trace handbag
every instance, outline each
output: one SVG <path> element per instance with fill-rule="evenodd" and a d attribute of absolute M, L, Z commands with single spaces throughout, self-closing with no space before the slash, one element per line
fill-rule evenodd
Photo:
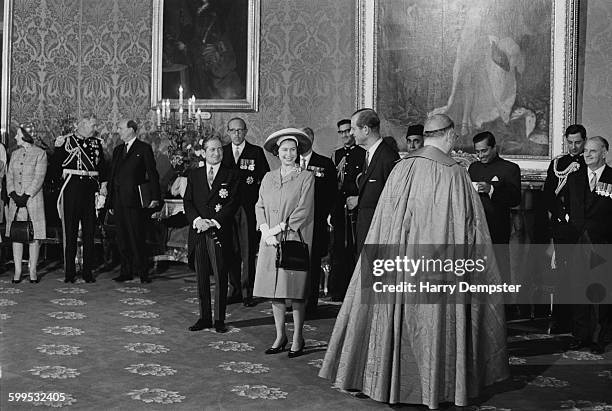
<path fill-rule="evenodd" d="M 287 229 L 282 232 L 276 255 L 276 267 L 288 270 L 301 271 L 309 271 L 310 262 L 308 246 L 304 241 L 301 233 L 299 229 L 297 230 L 300 240 L 287 240 L 287 236 L 289 229 L 287 224 Z"/>
<path fill-rule="evenodd" d="M 34 239 L 34 234 L 33 225 L 28 211 L 26 206 L 27 220 L 23 221 L 17 221 L 18 210 L 22 207 L 17 207 L 10 229 L 10 238 L 12 242 L 23 243 L 31 243 Z"/>

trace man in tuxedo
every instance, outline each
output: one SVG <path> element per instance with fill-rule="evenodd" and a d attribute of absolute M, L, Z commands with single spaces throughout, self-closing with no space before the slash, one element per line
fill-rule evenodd
<path fill-rule="evenodd" d="M 151 146 L 137 138 L 137 124 L 132 120 L 120 120 L 118 127 L 118 132 L 123 143 L 114 149 L 108 188 L 107 209 L 114 214 L 117 228 L 116 240 L 121 257 L 121 270 L 120 275 L 112 279 L 121 282 L 132 279 L 134 275 L 138 275 L 142 283 L 151 283 L 148 273 L 148 261 L 145 242 L 147 221 L 150 217 L 151 211 L 160 205 L 161 199 L 160 195 L 159 176 Z M 146 195 L 148 193 L 151 199 L 148 205 L 141 204 L 141 192 Z"/>
<path fill-rule="evenodd" d="M 252 298 L 255 273 L 255 257 L 258 247 L 258 234 L 256 229 L 255 210 L 255 204 L 258 200 L 259 188 L 264 175 L 270 170 L 266 157 L 261 147 L 250 143 L 245 139 L 248 131 L 244 120 L 238 117 L 230 119 L 227 126 L 227 131 L 231 138 L 231 144 L 226 145 L 223 149 L 222 165 L 227 168 L 237 170 L 240 176 L 238 202 L 239 206 L 234 217 L 234 232 L 233 236 L 235 256 L 231 259 L 230 276 L 231 295 L 228 299 L 229 304 L 242 301 L 245 306 L 249 307 L 255 305 Z"/>
<path fill-rule="evenodd" d="M 351 118 L 351 134 L 359 145 L 366 149 L 366 157 L 362 174 L 357 180 L 359 192 L 358 196 L 349 196 L 346 201 L 349 210 L 358 209 L 357 222 L 357 253 L 360 253 L 366 237 L 381 193 L 388 177 L 396 162 L 399 158 L 399 154 L 386 144 L 380 136 L 380 119 L 374 110 L 367 108 L 356 111 Z"/>
<path fill-rule="evenodd" d="M 612 244 L 612 198 L 597 190 L 598 186 L 608 187 L 612 182 L 612 168 L 606 165 L 606 158 L 609 148 L 608 142 L 603 137 L 597 136 L 588 138 L 584 146 L 584 158 L 586 166 L 571 174 L 567 180 L 567 193 L 569 200 L 569 223 L 568 232 L 573 244 Z M 603 354 L 605 350 L 604 336 L 610 331 L 611 306 L 604 304 L 598 305 L 573 305 L 573 334 L 577 341 L 572 348 L 577 349 L 590 345 L 592 353 Z M 583 276 L 588 274 L 588 267 L 580 267 L 580 272 L 570 273 L 571 276 Z M 599 331 L 595 339 L 591 341 L 594 334 L 599 325 Z"/>
<path fill-rule="evenodd" d="M 350 134 L 351 124 L 351 119 L 343 119 L 337 122 L 338 133 L 343 141 L 343 146 L 335 151 L 333 157 L 336 167 L 338 188 L 339 192 L 332 217 L 333 237 L 332 268 L 329 283 L 329 291 L 332 297 L 332 301 L 342 301 L 348 287 L 355 264 L 356 249 L 355 245 L 357 209 L 349 210 L 346 203 L 348 197 L 360 195 L 356 179 L 363 171 L 365 160 L 366 150 L 356 144 L 354 136 Z"/>
<path fill-rule="evenodd" d="M 298 160 L 301 168 L 312 172 L 315 178 L 314 209 L 314 224 L 312 246 L 310 253 L 311 260 L 310 281 L 310 293 L 306 307 L 306 315 L 316 315 L 319 294 L 321 273 L 321 258 L 328 254 L 329 239 L 328 224 L 330 214 L 333 209 L 337 194 L 337 185 L 335 177 L 335 167 L 332 160 L 313 151 L 311 146 L 310 150 L 300 155 Z M 314 132 L 311 128 L 307 127 L 302 129 L 310 139 L 311 143 L 314 143 Z"/>
<path fill-rule="evenodd" d="M 496 246 L 495 251 L 502 277 L 507 282 L 510 277 L 510 265 L 508 244 L 511 232 L 511 208 L 520 204 L 521 198 L 521 181 L 520 168 L 514 163 L 501 158 L 498 154 L 495 138 L 491 132 L 485 131 L 474 136 L 473 141 L 475 151 L 479 161 L 472 163 L 469 168 L 468 172 L 479 195 L 484 208 L 491 239 L 493 244 L 506 244 L 506 246 Z"/>
<path fill-rule="evenodd" d="M 575 240 L 573 230 L 569 222 L 569 201 L 567 185 L 568 177 L 579 170 L 586 167 L 583 154 L 584 147 L 587 137 L 587 130 L 581 124 L 572 124 L 565 131 L 565 142 L 568 152 L 552 160 L 548 168 L 542 195 L 545 211 L 549 219 L 550 237 L 554 245 L 556 266 L 558 270 L 566 269 L 568 261 L 572 256 L 571 245 Z M 553 320 L 549 331 L 554 334 L 571 332 L 571 305 L 554 304 L 552 315 Z"/>
<path fill-rule="evenodd" d="M 204 142 L 205 166 L 194 170 L 189 174 L 185 194 L 183 199 L 186 217 L 191 224 L 188 244 L 190 259 L 193 257 L 197 279 L 200 304 L 200 319 L 188 330 L 197 331 L 213 326 L 211 309 L 210 274 L 214 275 L 216 284 L 215 289 L 214 327 L 217 332 L 223 333 L 228 331 L 224 324 L 226 309 L 228 286 L 228 265 L 232 257 L 232 230 L 233 220 L 238 204 L 239 172 L 222 166 L 223 149 L 221 141 L 218 137 L 213 137 Z"/>

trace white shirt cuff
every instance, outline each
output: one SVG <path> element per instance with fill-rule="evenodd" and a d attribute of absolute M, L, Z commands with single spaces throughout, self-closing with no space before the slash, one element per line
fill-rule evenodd
<path fill-rule="evenodd" d="M 494 187 L 491 183 L 490 188 L 490 189 L 488 193 L 489 197 L 491 198 L 494 191 Z"/>
<path fill-rule="evenodd" d="M 221 227 L 219 223 L 214 219 L 209 220 L 215 225 L 217 229 L 220 229 Z"/>

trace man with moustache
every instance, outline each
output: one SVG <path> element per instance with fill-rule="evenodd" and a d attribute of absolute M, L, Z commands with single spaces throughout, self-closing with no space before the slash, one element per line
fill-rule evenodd
<path fill-rule="evenodd" d="M 519 166 L 498 156 L 495 138 L 491 132 L 485 131 L 474 136 L 473 142 L 478 161 L 471 164 L 468 170 L 470 176 L 482 202 L 485 212 L 487 223 L 493 244 L 506 244 L 506 246 L 497 246 L 495 250 L 502 277 L 507 282 L 510 278 L 510 265 L 508 244 L 511 232 L 511 208 L 520 204 L 521 198 L 521 176 Z"/>
<path fill-rule="evenodd" d="M 146 248 L 146 228 L 151 211 L 159 206 L 161 200 L 158 174 L 152 149 L 150 145 L 138 139 L 136 132 L 138 128 L 136 122 L 132 120 L 120 120 L 118 127 L 118 132 L 123 143 L 114 148 L 109 183 L 108 196 L 106 205 L 108 210 L 115 215 L 117 244 L 121 257 L 121 268 L 120 275 L 112 280 L 119 282 L 131 280 L 135 274 L 140 277 L 141 283 L 151 283 L 148 273 L 148 258 Z M 148 205 L 142 205 L 138 187 L 149 192 L 151 199 Z"/>
<path fill-rule="evenodd" d="M 423 131 L 424 127 L 420 124 L 413 124 L 408 127 L 406 135 L 407 148 L 407 152 L 410 153 L 422 147 L 424 142 Z"/>
<path fill-rule="evenodd" d="M 245 121 L 237 116 L 229 120 L 227 126 L 227 131 L 231 139 L 231 144 L 226 145 L 223 149 L 222 165 L 226 168 L 237 170 L 240 176 L 238 201 L 239 205 L 234 218 L 234 232 L 233 237 L 235 256 L 231 259 L 230 278 L 231 293 L 228 299 L 229 304 L 236 303 L 242 301 L 244 306 L 250 307 L 255 305 L 252 296 L 255 274 L 255 255 L 257 251 L 259 242 L 255 217 L 255 204 L 258 199 L 260 185 L 264 175 L 270 170 L 268 163 L 262 148 L 247 141 L 246 138 L 248 131 Z"/>
<path fill-rule="evenodd" d="M 586 166 L 571 174 L 567 180 L 567 196 L 569 200 L 569 222 L 568 233 L 572 244 L 612 244 L 612 198 L 608 197 L 607 193 L 598 191 L 598 187 L 612 184 L 612 168 L 606 165 L 606 159 L 609 149 L 609 143 L 602 136 L 589 137 L 584 145 L 584 159 Z M 611 306 L 606 303 L 596 305 L 572 305 L 573 317 L 573 334 L 576 341 L 572 348 L 577 349 L 589 346 L 593 354 L 604 354 L 606 342 L 604 338 L 610 329 Z M 581 265 L 578 272 L 570 272 L 568 278 L 588 275 L 588 268 Z M 572 256 L 574 260 L 578 259 L 579 246 Z M 597 335 L 592 339 L 596 331 Z"/>
<path fill-rule="evenodd" d="M 234 216 L 238 207 L 239 172 L 222 166 L 223 149 L 221 141 L 218 137 L 211 137 L 204 142 L 205 166 L 194 170 L 189 174 L 185 194 L 183 199 L 186 217 L 191 224 L 188 245 L 190 257 L 193 256 L 198 286 L 198 295 L 200 303 L 200 319 L 188 330 L 195 331 L 213 327 L 220 333 L 226 332 L 225 319 L 228 285 L 228 265 L 232 257 L 232 228 Z M 215 280 L 214 325 L 212 321 L 210 286 L 210 277 L 213 273 Z"/>
<path fill-rule="evenodd" d="M 311 128 L 307 127 L 302 129 L 311 141 L 310 150 L 299 155 L 299 163 L 301 168 L 312 172 L 315 178 L 314 201 L 314 224 L 310 268 L 310 294 L 306 306 L 306 315 L 311 316 L 316 314 L 319 294 L 321 271 L 321 258 L 328 253 L 329 235 L 327 228 L 327 222 L 333 209 L 337 194 L 337 187 L 335 177 L 335 167 L 332 160 L 313 151 L 312 146 L 314 142 L 314 132 Z"/>
<path fill-rule="evenodd" d="M 555 158 L 549 165 L 543 191 L 544 205 L 550 221 L 551 236 L 555 251 L 555 261 L 557 269 L 564 270 L 572 254 L 567 245 L 571 244 L 573 240 L 572 228 L 569 224 L 569 200 L 567 186 L 568 177 L 582 168 L 586 167 L 583 155 L 584 146 L 587 138 L 586 129 L 580 124 L 572 124 L 565 131 L 565 142 L 568 152 Z M 554 304 L 552 315 L 553 320 L 549 331 L 554 334 L 571 332 L 571 307 L 567 305 Z"/>
<path fill-rule="evenodd" d="M 359 196 L 349 196 L 346 201 L 349 210 L 358 209 L 356 236 L 357 253 L 360 253 L 370 226 L 379 198 L 389 175 L 399 157 L 398 153 L 384 143 L 380 135 L 380 120 L 378 115 L 373 109 L 365 108 L 356 111 L 351 118 L 351 134 L 359 145 L 366 149 L 366 155 L 363 172 L 358 179 Z"/>
<path fill-rule="evenodd" d="M 358 175 L 362 173 L 365 160 L 366 150 L 356 144 L 355 139 L 351 132 L 351 119 L 343 119 L 337 122 L 338 133 L 342 140 L 343 146 L 335 151 L 333 157 L 337 172 L 338 195 L 332 217 L 333 237 L 332 265 L 329 281 L 329 291 L 332 301 L 342 301 L 345 294 L 354 268 L 356 252 L 355 233 L 357 214 L 357 209 L 349 210 L 346 201 L 348 197 L 360 195 L 356 179 Z"/>
<path fill-rule="evenodd" d="M 76 132 L 56 139 L 52 163 L 61 166 L 64 181 L 57 202 L 58 213 L 62 221 L 64 245 L 64 255 L 65 283 L 74 283 L 76 279 L 76 265 L 75 261 L 79 228 L 81 224 L 83 246 L 83 268 L 82 275 L 85 282 L 92 283 L 96 281 L 92 273 L 95 259 L 94 250 L 94 236 L 96 223 L 95 200 L 95 195 L 98 191 L 103 195 L 107 195 L 107 168 L 103 150 L 102 141 L 96 137 L 97 119 L 92 115 L 83 118 L 79 121 Z"/>

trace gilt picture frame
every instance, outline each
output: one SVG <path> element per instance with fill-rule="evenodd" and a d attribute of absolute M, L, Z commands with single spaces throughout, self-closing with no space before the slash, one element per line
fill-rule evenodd
<path fill-rule="evenodd" d="M 2 93 L 0 97 L 0 136 L 2 143 L 6 144 L 7 138 L 7 133 L 9 124 L 10 106 L 10 84 L 11 62 L 11 46 L 12 24 L 12 4 L 13 0 L 0 0 L 0 10 L 2 10 L 2 31 L 0 44 L 2 44 L 1 81 Z"/>
<path fill-rule="evenodd" d="M 423 123 L 431 113 L 445 113 L 454 120 L 456 131 L 460 136 L 459 151 L 473 152 L 471 138 L 477 133 L 488 129 L 496 135 L 500 154 L 519 164 L 524 175 L 542 178 L 551 159 L 563 152 L 564 129 L 576 120 L 576 96 L 578 0 L 523 0 L 508 2 L 501 0 L 357 0 L 356 15 L 356 53 L 358 57 L 356 107 L 373 107 L 381 116 L 381 133 L 395 137 L 401 151 L 405 146 L 405 133 L 409 124 Z"/>
<path fill-rule="evenodd" d="M 179 95 L 178 88 L 182 87 L 185 101 L 194 95 L 196 100 L 195 108 L 205 111 L 258 111 L 260 20 L 260 0 L 212 0 L 206 1 L 184 0 L 153 0 L 152 65 L 151 106 L 155 107 L 163 100 L 169 99 L 171 107 L 177 107 Z"/>

